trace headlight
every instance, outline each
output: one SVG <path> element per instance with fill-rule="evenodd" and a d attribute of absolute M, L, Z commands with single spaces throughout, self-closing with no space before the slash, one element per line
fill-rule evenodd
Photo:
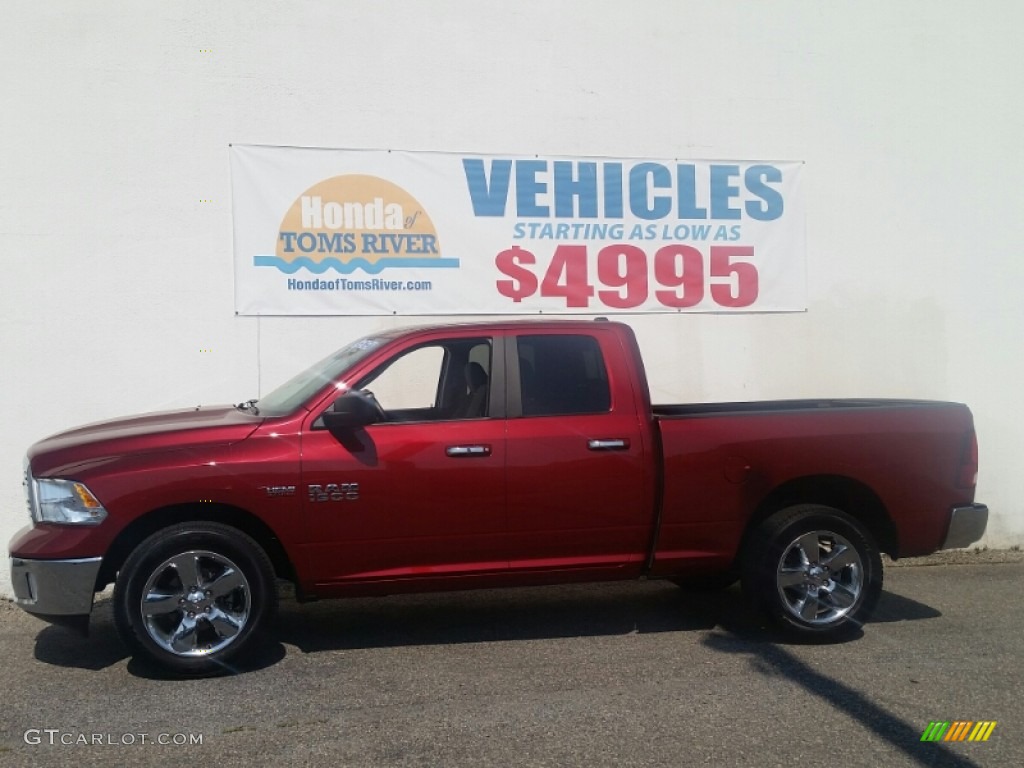
<path fill-rule="evenodd" d="M 84 484 L 76 481 L 59 479 L 36 479 L 29 476 L 27 480 L 30 510 L 33 521 L 68 524 L 98 524 L 108 516 L 106 510 Z"/>

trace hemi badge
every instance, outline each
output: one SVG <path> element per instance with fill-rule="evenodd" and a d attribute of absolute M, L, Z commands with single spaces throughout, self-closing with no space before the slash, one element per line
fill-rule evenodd
<path fill-rule="evenodd" d="M 279 486 L 260 486 L 260 489 L 264 490 L 269 497 L 279 497 L 294 496 L 296 488 L 294 485 L 281 485 Z"/>

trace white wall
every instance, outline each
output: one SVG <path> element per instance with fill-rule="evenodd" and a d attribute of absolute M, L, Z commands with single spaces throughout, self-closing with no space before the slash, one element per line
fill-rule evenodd
<path fill-rule="evenodd" d="M 237 318 L 233 314 L 228 146 L 229 142 L 516 153 L 805 160 L 810 311 L 800 315 L 634 317 L 658 401 L 746 399 L 824 395 L 929 397 L 965 401 L 974 409 L 983 454 L 979 497 L 993 508 L 987 544 L 1004 545 L 1024 540 L 1024 447 L 1019 340 L 1024 330 L 1021 196 L 1024 74 L 1019 41 L 1024 5 L 1008 1 L 901 0 L 730 2 L 663 0 L 630 3 L 587 0 L 274 2 L 167 0 L 159 3 L 6 0 L 0 19 L 0 392 L 5 436 L 0 443 L 0 540 L 27 521 L 20 483 L 21 459 L 31 441 L 75 424 L 133 412 L 254 397 L 358 334 L 411 321 L 391 318 Z M 8 574 L 2 569 L 0 592 L 9 594 Z"/>

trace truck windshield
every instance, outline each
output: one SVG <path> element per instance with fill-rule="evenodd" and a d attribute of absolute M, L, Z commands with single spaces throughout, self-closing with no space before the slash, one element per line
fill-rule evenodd
<path fill-rule="evenodd" d="M 310 397 L 329 383 L 337 380 L 342 373 L 381 345 L 385 339 L 377 337 L 365 337 L 350 344 L 325 358 L 289 380 L 258 400 L 259 415 L 276 417 L 287 415 L 293 412 Z"/>

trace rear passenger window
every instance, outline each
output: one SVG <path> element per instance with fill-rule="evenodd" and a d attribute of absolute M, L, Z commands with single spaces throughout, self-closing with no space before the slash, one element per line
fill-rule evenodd
<path fill-rule="evenodd" d="M 594 337 L 586 335 L 537 335 L 518 337 L 518 349 L 523 416 L 587 414 L 610 411 L 610 394 L 606 368 L 599 345 Z"/>

